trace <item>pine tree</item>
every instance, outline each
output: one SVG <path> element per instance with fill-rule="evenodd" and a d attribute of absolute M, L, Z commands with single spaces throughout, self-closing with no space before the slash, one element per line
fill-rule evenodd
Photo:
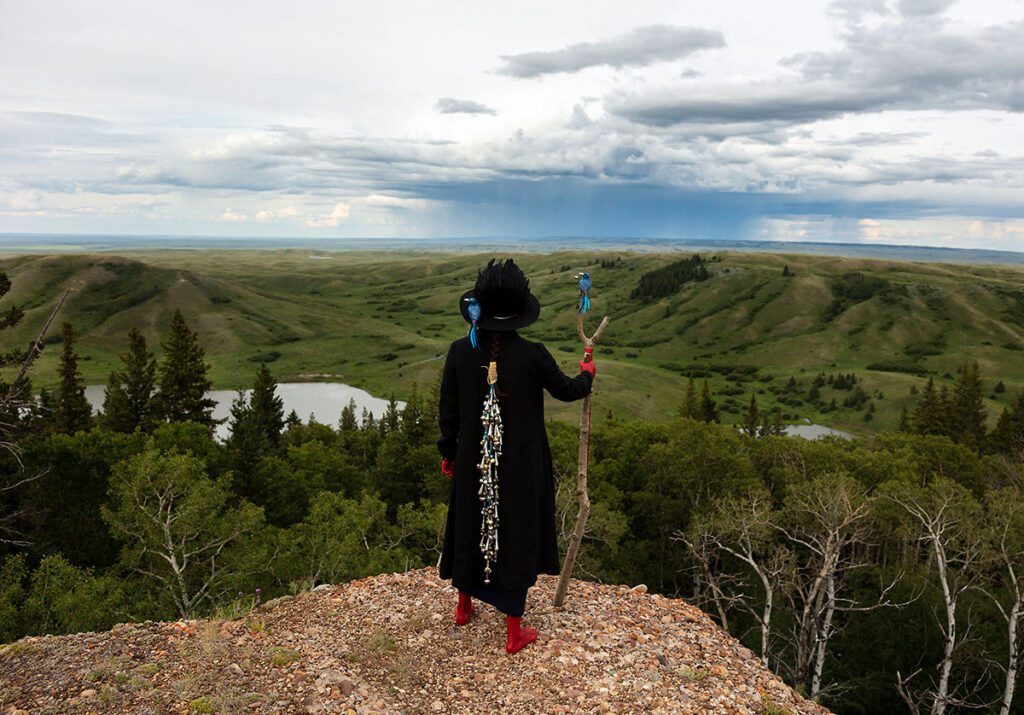
<path fill-rule="evenodd" d="M 84 381 L 77 365 L 80 357 L 74 350 L 75 334 L 71 323 L 66 321 L 62 325 L 62 352 L 60 362 L 60 384 L 55 399 L 53 415 L 53 426 L 59 433 L 72 434 L 90 429 L 92 422 L 91 406 L 86 398 Z"/>
<path fill-rule="evenodd" d="M 382 437 L 398 429 L 400 417 L 396 399 L 393 392 L 390 397 L 388 405 L 379 423 L 379 429 Z"/>
<path fill-rule="evenodd" d="M 712 398 L 708 380 L 705 377 L 702 389 L 699 412 L 701 420 L 706 423 L 717 422 L 719 419 L 719 414 L 716 403 Z"/>
<path fill-rule="evenodd" d="M 760 414 L 758 408 L 756 396 L 752 394 L 746 415 L 741 423 L 741 429 L 747 434 L 753 437 L 757 437 L 759 433 Z"/>
<path fill-rule="evenodd" d="M 692 419 L 700 419 L 700 407 L 694 379 L 691 375 L 689 378 L 683 403 L 680 408 L 680 416 Z"/>
<path fill-rule="evenodd" d="M 1002 412 L 993 431 L 989 437 L 990 448 L 994 451 L 1019 458 L 1024 457 L 1024 392 L 1020 392 L 1014 405 L 1005 407 Z"/>
<path fill-rule="evenodd" d="M 905 405 L 901 409 L 900 417 L 897 429 L 898 432 L 908 433 L 912 431 L 912 425 L 909 412 Z"/>
<path fill-rule="evenodd" d="M 108 430 L 130 433 L 138 429 L 148 432 L 154 427 L 154 393 L 156 378 L 156 361 L 154 355 L 148 350 L 144 336 L 133 326 L 128 334 L 128 350 L 120 355 L 124 370 L 111 372 L 105 394 L 102 423 Z"/>
<path fill-rule="evenodd" d="M 916 407 L 911 417 L 911 423 L 914 433 L 926 435 L 947 435 L 946 422 L 946 401 L 935 387 L 933 378 L 929 377 Z"/>
<path fill-rule="evenodd" d="M 249 408 L 252 412 L 252 418 L 261 437 L 271 448 L 275 448 L 279 445 L 281 432 L 284 428 L 284 415 L 283 400 L 276 393 L 276 382 L 265 364 L 261 364 L 256 376 L 249 399 Z"/>
<path fill-rule="evenodd" d="M 354 398 L 343 408 L 339 424 L 339 430 L 343 432 L 355 432 L 358 428 L 358 424 L 356 416 L 356 404 Z"/>
<path fill-rule="evenodd" d="M 198 343 L 198 335 L 189 329 L 180 311 L 176 309 L 171 322 L 169 334 L 163 344 L 164 358 L 158 369 L 159 375 L 159 414 L 166 421 L 175 422 L 192 421 L 212 427 L 216 423 L 212 416 L 215 401 L 205 396 L 211 388 L 211 383 L 207 377 L 208 364 L 204 362 L 205 357 L 203 349 Z"/>
<path fill-rule="evenodd" d="M 984 395 L 977 362 L 962 364 L 958 369 L 958 378 L 953 390 L 950 408 L 950 436 L 953 440 L 977 449 L 983 444 L 986 432 L 985 425 L 987 414 L 983 403 Z"/>

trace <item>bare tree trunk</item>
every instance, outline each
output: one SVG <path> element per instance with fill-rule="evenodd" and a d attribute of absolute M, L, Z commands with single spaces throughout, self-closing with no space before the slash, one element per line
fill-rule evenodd
<path fill-rule="evenodd" d="M 588 470 L 591 403 L 591 395 L 589 394 L 584 398 L 581 412 L 577 491 L 579 509 L 574 530 L 570 538 L 562 570 L 553 600 L 553 605 L 559 607 L 563 605 L 572 571 L 581 541 L 583 537 L 590 509 L 590 504 L 587 492 L 587 476 Z M 585 348 L 592 348 L 610 321 L 606 315 L 593 335 L 588 339 L 583 331 L 582 322 L 583 314 L 578 312 L 577 323 L 578 334 Z"/>
<path fill-rule="evenodd" d="M 1018 624 L 1021 617 L 1020 604 L 1019 598 L 1011 610 L 1008 620 L 1008 664 L 1000 711 L 1000 715 L 1009 715 L 1014 695 L 1020 660 L 1020 648 L 1018 630 Z"/>
<path fill-rule="evenodd" d="M 821 679 L 828 641 L 831 634 L 831 626 L 836 606 L 835 582 L 834 573 L 830 573 L 826 585 L 826 599 L 825 613 L 818 637 L 817 650 L 811 685 L 810 698 L 815 701 L 821 689 Z"/>
<path fill-rule="evenodd" d="M 940 675 L 932 710 L 932 715 L 944 715 L 946 711 L 950 676 L 952 668 L 956 633 L 956 601 L 949 588 L 945 550 L 936 538 L 933 542 L 935 548 L 936 562 L 946 610 L 946 627 L 944 631 L 945 641 L 943 659 L 940 666 Z"/>

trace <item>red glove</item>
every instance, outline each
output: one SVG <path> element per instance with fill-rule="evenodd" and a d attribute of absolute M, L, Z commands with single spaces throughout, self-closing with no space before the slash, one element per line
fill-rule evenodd
<path fill-rule="evenodd" d="M 593 351 L 592 348 L 585 348 L 584 353 L 584 359 L 579 363 L 581 372 L 589 372 L 592 378 L 596 378 L 596 366 L 593 360 L 592 355 Z"/>
<path fill-rule="evenodd" d="M 454 477 L 454 463 L 448 460 L 442 460 L 441 470 L 444 475 L 450 478 Z"/>

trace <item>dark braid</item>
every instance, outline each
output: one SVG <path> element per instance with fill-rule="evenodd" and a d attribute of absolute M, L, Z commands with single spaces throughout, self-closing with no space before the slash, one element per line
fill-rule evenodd
<path fill-rule="evenodd" d="M 500 332 L 493 332 L 491 338 L 490 361 L 491 362 L 497 363 L 500 350 Z M 507 397 L 507 393 L 505 393 L 495 384 L 495 392 L 497 397 L 502 398 Z"/>

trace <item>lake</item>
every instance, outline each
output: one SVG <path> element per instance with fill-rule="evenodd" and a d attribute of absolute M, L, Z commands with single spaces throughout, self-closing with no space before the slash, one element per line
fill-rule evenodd
<path fill-rule="evenodd" d="M 355 400 L 357 421 L 361 418 L 363 408 L 379 419 L 384 413 L 389 402 L 385 399 L 378 398 L 363 390 L 341 383 L 324 382 L 320 383 L 277 383 L 276 394 L 283 399 L 285 416 L 293 410 L 304 422 L 308 422 L 311 415 L 319 422 L 336 427 L 343 409 L 351 400 Z M 215 390 L 207 395 L 218 402 L 213 413 L 215 419 L 229 418 L 231 405 L 237 394 L 236 390 Z M 88 385 L 86 389 L 86 396 L 95 411 L 100 410 L 103 405 L 105 385 Z M 216 428 L 215 434 L 218 439 L 225 440 L 230 432 L 226 422 Z M 398 402 L 399 409 L 404 408 L 405 402 Z"/>

